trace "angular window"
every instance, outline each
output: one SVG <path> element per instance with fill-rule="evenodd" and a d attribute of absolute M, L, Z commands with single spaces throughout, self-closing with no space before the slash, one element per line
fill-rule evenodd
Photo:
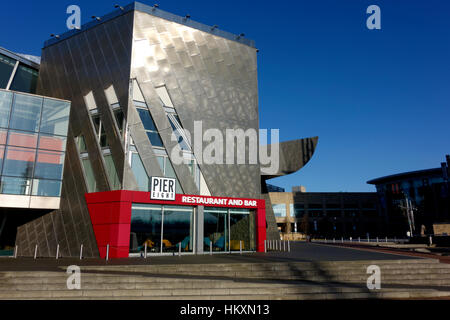
<path fill-rule="evenodd" d="M 34 179 L 33 182 L 31 195 L 36 196 L 55 197 L 59 197 L 60 195 L 62 182 L 60 181 L 48 180 L 42 180 Z"/>
<path fill-rule="evenodd" d="M 96 192 L 98 191 L 94 174 L 90 160 L 88 158 L 84 158 L 82 159 L 81 160 L 82 165 L 86 177 L 87 187 L 89 193 Z"/>
<path fill-rule="evenodd" d="M 64 153 L 54 151 L 38 150 L 37 156 L 37 160 L 35 168 L 34 177 L 41 179 L 47 179 L 60 180 L 62 179 L 63 169 Z"/>
<path fill-rule="evenodd" d="M 131 162 L 131 166 L 132 170 L 137 182 L 138 187 L 140 191 L 149 191 L 150 189 L 149 190 L 150 181 L 141 159 L 138 153 L 133 152 L 132 155 Z"/>
<path fill-rule="evenodd" d="M 7 128 L 8 126 L 10 116 L 12 101 L 13 94 L 10 92 L 0 91 L 0 127 Z"/>
<path fill-rule="evenodd" d="M 6 147 L 6 153 L 3 167 L 3 171 L 2 175 L 12 176 L 19 177 L 31 177 L 33 173 L 36 151 L 35 149 L 30 149 L 15 147 Z"/>
<path fill-rule="evenodd" d="M 14 69 L 16 62 L 17 61 L 1 54 L 0 55 L 0 88 L 5 89 L 8 84 L 9 81 L 12 73 Z"/>
<path fill-rule="evenodd" d="M 114 116 L 115 119 L 119 130 L 120 136 L 123 137 L 123 130 L 125 123 L 124 113 L 123 112 L 121 108 L 118 108 L 113 110 Z"/>
<path fill-rule="evenodd" d="M 106 168 L 105 168 L 111 184 L 111 189 L 114 190 L 119 190 L 121 189 L 121 185 L 117 172 L 113 159 L 111 154 L 105 154 L 104 156 Z"/>
<path fill-rule="evenodd" d="M 107 139 L 105 130 L 104 129 L 103 124 L 101 120 L 100 115 L 93 115 L 92 118 L 97 139 L 99 142 L 101 148 L 105 148 L 108 147 Z"/>
<path fill-rule="evenodd" d="M 159 147 L 163 148 L 164 147 L 156 127 L 152 118 L 148 110 L 146 109 L 137 108 L 137 110 L 139 114 L 145 130 L 146 130 L 147 135 L 153 147 Z"/>
<path fill-rule="evenodd" d="M 21 64 L 20 63 L 11 85 L 10 90 L 31 93 L 35 93 L 37 84 L 38 75 L 38 71 Z"/>
<path fill-rule="evenodd" d="M 82 135 L 75 137 L 75 141 L 77 146 L 80 153 L 84 153 L 87 152 L 87 149 L 84 136 Z"/>
<path fill-rule="evenodd" d="M 56 100 L 44 99 L 41 124 L 40 128 L 40 132 L 57 135 L 66 136 L 69 122 L 70 106 L 68 102 Z"/>

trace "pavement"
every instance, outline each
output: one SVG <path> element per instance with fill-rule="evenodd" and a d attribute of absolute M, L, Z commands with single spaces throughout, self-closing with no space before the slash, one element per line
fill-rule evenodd
<path fill-rule="evenodd" d="M 35 260 L 32 258 L 0 258 L 0 271 L 51 271 L 60 270 L 60 267 L 72 265 L 84 266 L 125 265 L 152 265 L 185 264 L 216 264 L 239 263 L 265 263 L 288 262 L 308 262 L 331 261 L 354 261 L 379 260 L 417 259 L 417 256 L 407 255 L 401 252 L 381 252 L 377 250 L 370 250 L 362 248 L 356 248 L 333 245 L 301 242 L 290 242 L 291 252 L 248 253 L 244 254 L 235 253 L 231 254 L 164 256 L 150 256 L 146 259 L 140 258 L 131 258 L 115 259 L 107 261 L 103 259 L 93 259 L 89 258 L 81 260 L 76 258 L 61 258 L 57 260 L 54 258 L 39 258 Z"/>

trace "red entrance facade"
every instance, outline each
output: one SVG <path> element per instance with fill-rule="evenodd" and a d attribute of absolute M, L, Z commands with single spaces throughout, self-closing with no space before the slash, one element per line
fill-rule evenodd
<path fill-rule="evenodd" d="M 266 239 L 266 224 L 265 201 L 261 199 L 253 199 L 204 196 L 177 194 L 174 201 L 156 200 L 150 200 L 150 192 L 120 190 L 118 191 L 102 192 L 85 194 L 85 197 L 94 231 L 99 252 L 101 258 L 105 258 L 108 244 L 109 246 L 109 258 L 125 258 L 129 256 L 131 220 L 132 208 L 132 204 L 151 204 L 185 206 L 195 206 L 250 209 L 255 211 L 256 252 L 264 252 L 264 242 Z"/>

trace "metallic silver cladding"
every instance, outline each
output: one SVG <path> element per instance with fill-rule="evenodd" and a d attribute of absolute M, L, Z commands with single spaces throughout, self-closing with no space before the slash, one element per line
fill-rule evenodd
<path fill-rule="evenodd" d="M 107 139 L 120 182 L 129 189 L 134 190 L 137 186 L 125 156 L 124 149 L 111 112 L 104 90 L 112 85 L 126 117 L 128 112 L 129 98 L 129 87 L 133 21 L 134 14 L 129 12 L 44 48 L 42 52 L 42 61 L 37 89 L 40 94 L 72 100 L 69 129 L 61 195 L 61 205 L 60 209 L 18 228 L 18 232 L 16 242 L 19 246 L 19 255 L 34 255 L 34 244 L 39 244 L 39 256 L 54 256 L 56 252 L 56 245 L 60 243 L 60 253 L 64 256 L 77 256 L 82 243 L 85 257 L 98 257 L 99 253 L 84 195 L 87 189 L 78 151 L 75 142 L 75 137 L 83 133 L 95 176 L 96 183 L 99 191 L 110 191 L 111 187 L 105 167 L 105 163 L 100 146 L 95 135 L 91 117 L 83 98 L 87 94 L 92 91 L 106 129 Z"/>
<path fill-rule="evenodd" d="M 135 11 L 134 38 L 131 77 L 136 79 L 140 85 L 164 144 L 170 157 L 175 142 L 170 141 L 170 125 L 163 110 L 158 96 L 154 88 L 165 85 L 178 113 L 182 126 L 192 134 L 194 133 L 194 121 L 203 121 L 203 131 L 213 128 L 219 129 L 225 138 L 225 130 L 238 128 L 246 130 L 250 128 L 259 130 L 257 83 L 256 49 L 240 43 L 220 37 L 142 12 Z M 260 198 L 260 164 L 248 164 L 214 165 L 201 164 L 200 169 L 213 196 L 222 196 Z M 186 165 L 181 164 L 174 167 L 183 189 L 187 193 L 198 193 Z M 209 144 L 203 141 L 203 147 Z M 144 49 L 150 50 L 146 55 Z"/>

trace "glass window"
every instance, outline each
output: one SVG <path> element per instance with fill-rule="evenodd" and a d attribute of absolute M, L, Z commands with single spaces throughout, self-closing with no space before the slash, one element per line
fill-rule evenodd
<path fill-rule="evenodd" d="M 150 189 L 149 190 L 150 181 L 141 159 L 138 153 L 132 153 L 131 167 L 137 182 L 138 187 L 140 191 L 149 191 Z"/>
<path fill-rule="evenodd" d="M 17 61 L 1 54 L 0 55 L 0 88 L 5 89 L 10 79 L 11 75 Z"/>
<path fill-rule="evenodd" d="M 144 109 L 137 108 L 137 110 L 141 119 L 144 129 L 153 131 L 157 131 L 157 129 L 151 116 L 148 110 Z"/>
<path fill-rule="evenodd" d="M 157 147 L 163 147 L 163 144 L 160 137 L 158 132 L 147 131 L 147 135 L 152 145 L 152 146 Z"/>
<path fill-rule="evenodd" d="M 124 119 L 124 115 L 122 109 L 117 109 L 115 110 L 114 111 L 114 115 L 119 131 L 120 135 L 123 136 Z"/>
<path fill-rule="evenodd" d="M 41 124 L 40 128 L 40 132 L 64 136 L 67 136 L 68 124 L 69 123 L 70 105 L 68 102 L 58 100 L 44 99 Z"/>
<path fill-rule="evenodd" d="M 273 204 L 272 207 L 276 218 L 277 217 L 286 217 L 286 205 L 284 204 Z"/>
<path fill-rule="evenodd" d="M 213 251 L 217 251 L 221 252 L 228 251 L 229 240 L 228 237 L 228 210 L 225 208 L 216 208 L 204 207 L 204 251 L 206 252 L 210 251 L 210 245 Z"/>
<path fill-rule="evenodd" d="M 0 127 L 3 127 L 7 129 L 10 116 L 11 107 L 13 94 L 10 92 L 0 91 Z M 1 60 L 1 55 L 0 58 Z M 1 62 L 0 65 L 1 67 Z"/>
<path fill-rule="evenodd" d="M 121 185 L 117 172 L 113 159 L 111 154 L 108 154 L 104 156 L 106 167 L 106 171 L 108 175 L 111 185 L 112 190 L 119 190 L 121 189 Z"/>
<path fill-rule="evenodd" d="M 79 135 L 81 136 L 75 137 L 75 138 L 78 149 L 80 153 L 88 152 L 87 151 L 87 149 L 84 136 L 83 135 Z"/>
<path fill-rule="evenodd" d="M 38 150 L 37 156 L 37 160 L 34 175 L 35 178 L 44 179 L 48 179 L 61 180 L 63 172 L 64 152 L 49 151 L 43 150 Z"/>
<path fill-rule="evenodd" d="M 37 146 L 37 141 L 38 137 L 36 133 L 30 133 L 10 130 L 8 136 L 8 145 L 15 146 L 31 148 L 36 148 Z"/>
<path fill-rule="evenodd" d="M 20 64 L 17 70 L 11 85 L 10 90 L 31 93 L 35 93 L 37 84 L 38 75 L 38 71 L 27 66 Z"/>
<path fill-rule="evenodd" d="M 255 220 L 254 213 L 246 209 L 229 209 L 230 229 L 230 251 L 239 251 L 242 243 L 242 250 L 249 251 L 255 250 Z"/>
<path fill-rule="evenodd" d="M 104 148 L 109 146 L 108 145 L 106 135 L 103 124 L 99 115 L 95 115 L 97 116 L 93 116 L 92 119 L 94 124 L 94 128 L 97 136 L 98 142 L 99 140 L 100 147 Z"/>
<path fill-rule="evenodd" d="M 151 253 L 161 253 L 161 247 L 162 207 L 157 205 L 133 204 L 131 217 L 130 240 L 130 253 L 144 252 L 145 244 L 147 244 L 147 251 Z"/>
<path fill-rule="evenodd" d="M 1 181 L 0 192 L 4 194 L 26 195 L 30 195 L 31 179 L 22 178 L 8 177 L 3 176 L 2 178 L 1 176 Z"/>
<path fill-rule="evenodd" d="M 5 159 L 3 167 L 3 175 L 13 176 L 20 177 L 30 177 L 32 176 L 35 159 L 36 151 L 35 149 L 28 149 L 16 147 L 7 147 Z"/>
<path fill-rule="evenodd" d="M 16 94 L 15 99 L 13 105 L 10 126 L 10 128 L 15 129 L 37 132 L 39 128 L 39 124 L 41 115 L 42 98 L 26 95 L 20 95 Z"/>
<path fill-rule="evenodd" d="M 60 195 L 61 187 L 62 183 L 61 181 L 49 180 L 41 180 L 35 179 L 33 180 L 32 191 L 32 195 L 35 196 L 55 197 L 59 197 Z"/>
<path fill-rule="evenodd" d="M 60 136 L 53 136 L 41 133 L 39 136 L 39 149 L 44 149 L 58 151 L 65 151 L 66 145 L 66 137 Z"/>
<path fill-rule="evenodd" d="M 97 187 L 95 178 L 91 163 L 89 159 L 87 158 L 81 160 L 84 171 L 86 176 L 87 181 L 87 186 L 88 192 L 97 192 Z"/>
<path fill-rule="evenodd" d="M 163 252 L 178 252 L 179 248 L 181 244 L 181 252 L 192 252 L 193 248 L 193 207 L 171 206 L 164 206 L 163 231 L 163 237 L 162 244 Z"/>

